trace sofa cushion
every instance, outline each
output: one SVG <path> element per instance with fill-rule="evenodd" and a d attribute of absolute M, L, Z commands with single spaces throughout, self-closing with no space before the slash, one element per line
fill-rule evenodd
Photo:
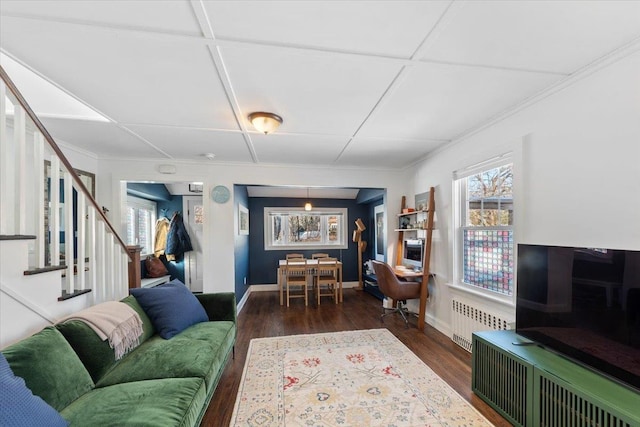
<path fill-rule="evenodd" d="M 107 340 L 101 340 L 94 330 L 85 323 L 79 320 L 72 320 L 55 325 L 69 343 L 85 366 L 93 381 L 96 382 L 116 363 L 114 350 L 110 346 Z"/>
<path fill-rule="evenodd" d="M 155 329 L 162 338 L 169 339 L 193 324 L 209 321 L 209 319 L 202 305 L 186 286 L 176 279 L 168 283 L 151 288 L 139 288 L 131 289 L 130 293 L 134 296 L 151 320 Z"/>
<path fill-rule="evenodd" d="M 226 358 L 233 346 L 236 332 L 235 323 L 226 321 L 199 323 L 190 327 L 174 337 L 170 340 L 165 340 L 157 336 L 151 338 L 130 353 L 97 383 L 97 387 L 104 387 L 120 383 L 163 378 L 196 377 L 206 379 L 207 392 L 216 384 L 218 375 L 222 370 Z"/>
<path fill-rule="evenodd" d="M 55 326 L 63 335 L 77 354 L 89 373 L 93 381 L 96 382 L 110 369 L 119 362 L 115 360 L 115 353 L 109 344 L 108 340 L 101 340 L 94 330 L 84 322 L 79 320 L 71 320 Z M 143 325 L 143 333 L 140 339 L 140 344 L 153 336 L 155 331 L 151 321 L 137 301 L 133 296 L 129 296 L 120 301 L 131 307 L 141 318 Z"/>
<path fill-rule="evenodd" d="M 44 426 L 59 427 L 68 425 L 67 421 L 61 417 L 58 412 L 39 397 L 34 395 L 27 387 L 23 379 L 14 375 L 4 355 L 0 352 L 0 426 L 26 427 L 39 426 Z"/>
<path fill-rule="evenodd" d="M 61 412 L 65 419 L 69 420 L 71 426 L 91 426 L 110 427 L 133 426 L 148 427 L 192 426 L 197 424 L 201 410 L 206 404 L 207 395 L 205 389 L 204 381 L 200 378 L 173 378 L 166 379 L 124 383 L 102 388 L 95 389 L 80 397 Z"/>
<path fill-rule="evenodd" d="M 46 327 L 41 331 L 6 348 L 2 352 L 6 358 L 14 374 L 24 379 L 27 387 L 36 395 L 40 397 L 55 409 L 60 411 L 77 398 L 93 388 L 94 384 L 88 372 L 72 348 L 59 331 L 52 327 Z"/>

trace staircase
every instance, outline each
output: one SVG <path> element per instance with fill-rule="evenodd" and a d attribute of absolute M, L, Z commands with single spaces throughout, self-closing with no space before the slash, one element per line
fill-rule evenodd
<path fill-rule="evenodd" d="M 0 190 L 0 349 L 73 312 L 104 301 L 121 299 L 128 294 L 129 280 L 128 275 L 130 258 L 126 246 L 50 135 L 28 105 L 0 65 Z"/>

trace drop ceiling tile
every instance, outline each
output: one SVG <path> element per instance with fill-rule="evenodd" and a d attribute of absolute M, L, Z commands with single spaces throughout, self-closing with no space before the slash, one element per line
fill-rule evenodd
<path fill-rule="evenodd" d="M 393 138 L 387 138 L 355 137 L 349 145 L 340 158 L 336 163 L 337 165 L 366 166 L 384 168 L 401 168 L 414 162 L 423 157 L 430 151 L 447 142 L 448 141 L 418 140 L 404 140 Z"/>
<path fill-rule="evenodd" d="M 415 66 L 408 70 L 395 89 L 380 106 L 357 135 L 389 138 L 450 140 L 472 127 L 477 125 L 547 87 L 563 77 L 556 75 L 510 71 L 507 70 L 433 64 Z"/>
<path fill-rule="evenodd" d="M 260 163 L 284 163 L 312 165 L 321 165 L 332 164 L 338 156 L 348 141 L 348 137 L 325 136 L 315 135 L 286 135 L 279 132 L 268 135 L 264 135 L 257 133 L 250 135 Z"/>
<path fill-rule="evenodd" d="M 75 146 L 81 149 L 95 154 L 99 157 L 132 158 L 167 158 L 163 154 L 153 148 L 143 141 L 127 132 L 111 122 L 105 122 L 82 120 L 72 120 L 56 118 L 42 118 L 41 120 L 47 131 L 51 134 L 55 141 L 61 141 Z"/>
<path fill-rule="evenodd" d="M 445 10 L 450 1 L 431 1 L 427 2 L 405 1 L 370 1 L 304 2 L 284 1 L 276 2 L 254 1 L 221 1 L 204 3 L 215 35 L 220 38 L 247 40 L 257 40 L 268 43 L 314 47 L 341 51 L 362 52 L 408 58 L 414 53 Z"/>
<path fill-rule="evenodd" d="M 337 58 L 333 55 L 275 50 L 265 50 L 258 47 L 227 47 L 222 49 L 222 56 L 232 80 L 232 85 L 241 109 L 245 116 L 254 111 L 269 111 L 280 115 L 285 120 L 280 130 L 285 133 L 294 133 L 334 135 L 352 135 L 364 120 L 402 67 L 394 62 L 385 61 L 381 62 L 341 56 Z"/>
<path fill-rule="evenodd" d="M 99 0 L 58 0 L 54 1 L 46 0 L 1 0 L 0 5 L 0 14 L 7 16 L 26 16 L 44 19 L 122 27 L 140 30 L 158 31 L 176 34 L 201 35 L 200 28 L 188 0 L 174 1 L 147 1 L 129 0 L 116 2 Z"/>
<path fill-rule="evenodd" d="M 31 108 L 39 117 L 52 116 L 57 116 L 63 118 L 71 118 L 104 121 L 109 121 L 98 113 L 71 96 L 50 83 L 6 55 L 0 52 L 0 64 L 14 84 L 20 90 L 22 95 Z"/>
<path fill-rule="evenodd" d="M 215 153 L 215 161 L 244 162 L 253 162 L 250 152 L 241 133 L 237 132 L 225 132 L 214 130 L 131 125 L 127 127 L 175 159 L 198 160 L 204 160 L 203 153 Z"/>
<path fill-rule="evenodd" d="M 639 36 L 640 32 L 640 2 L 636 1 L 471 1 L 456 4 L 430 40 L 423 59 L 526 69 L 571 73 Z"/>
<path fill-rule="evenodd" d="M 29 66 L 109 117 L 119 122 L 239 129 L 207 47 L 201 42 L 193 42 L 178 38 L 174 40 L 157 39 L 153 36 L 65 24 L 38 22 L 16 18 L 6 18 L 0 34 L 2 47 Z"/>

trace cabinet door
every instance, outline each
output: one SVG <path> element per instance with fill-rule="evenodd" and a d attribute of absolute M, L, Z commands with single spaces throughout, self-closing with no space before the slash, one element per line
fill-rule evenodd
<path fill-rule="evenodd" d="M 473 343 L 472 372 L 472 390 L 480 397 L 515 426 L 533 426 L 532 405 L 532 394 L 533 366 L 525 361 L 512 355 L 485 341 L 478 338 L 474 334 Z"/>
<path fill-rule="evenodd" d="M 541 369 L 535 368 L 534 388 L 533 393 L 535 410 L 533 421 L 536 426 L 597 426 L 626 427 L 637 426 L 640 421 L 640 416 L 632 416 L 625 414 L 618 408 L 604 400 L 594 396 L 594 392 L 598 393 L 599 388 L 597 384 L 588 385 L 584 384 L 577 385 L 565 381 L 557 376 Z M 618 396 L 608 394 L 606 397 L 609 402 L 614 402 L 625 399 L 622 394 Z"/>

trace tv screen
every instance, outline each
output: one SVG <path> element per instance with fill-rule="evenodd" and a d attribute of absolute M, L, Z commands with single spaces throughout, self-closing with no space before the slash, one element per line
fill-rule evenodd
<path fill-rule="evenodd" d="M 583 364 L 591 367 L 630 386 L 640 389 L 640 251 L 518 244 L 516 328 L 518 334 Z"/>

